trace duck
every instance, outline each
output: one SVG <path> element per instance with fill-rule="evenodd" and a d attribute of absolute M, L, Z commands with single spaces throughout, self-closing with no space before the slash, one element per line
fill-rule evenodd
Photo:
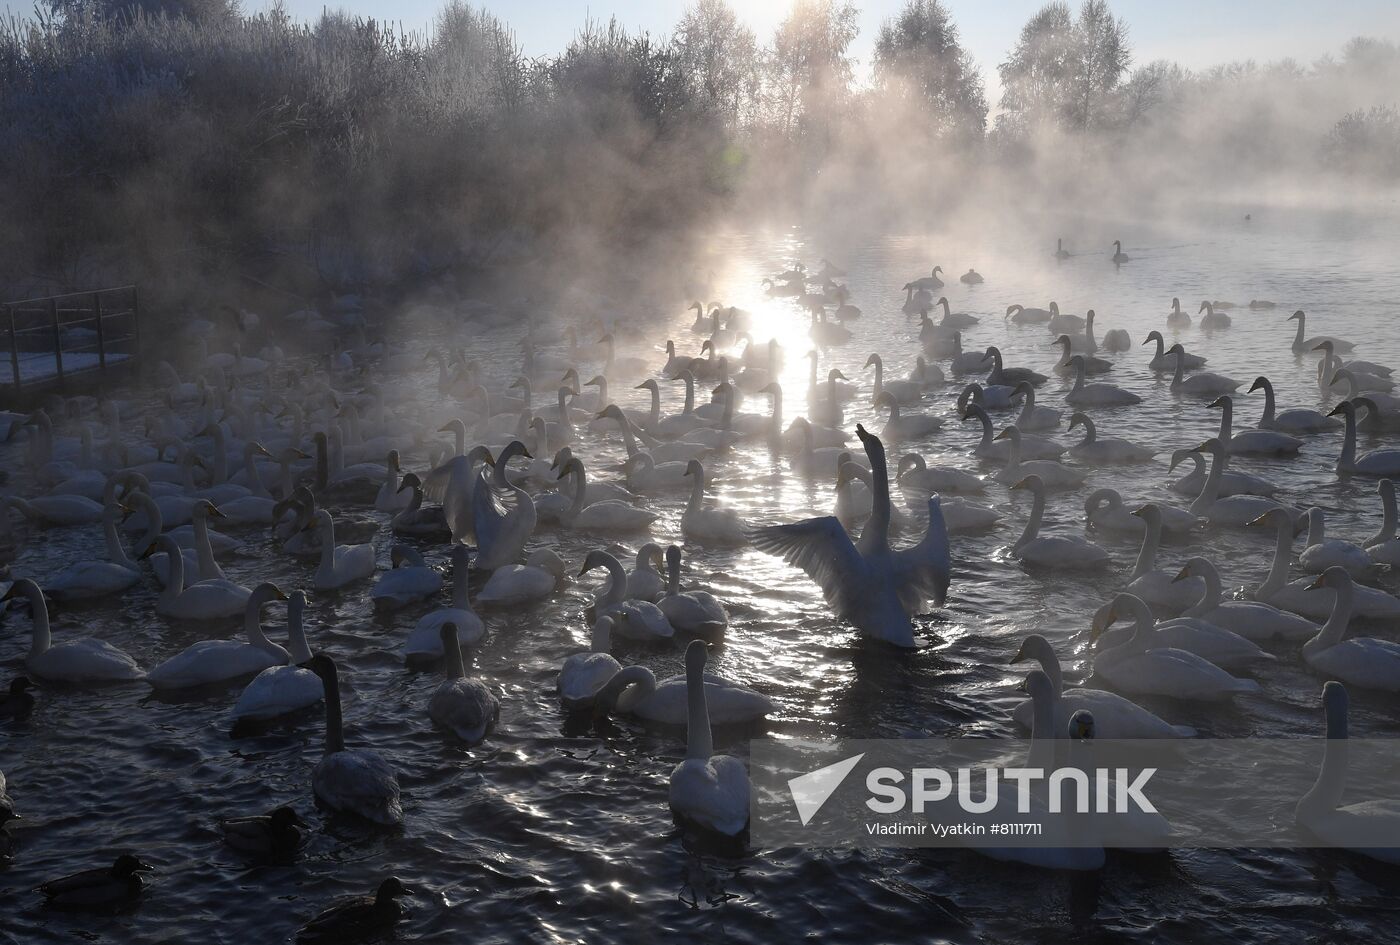
<path fill-rule="evenodd" d="M 1298 324 L 1292 346 L 1292 350 L 1296 353 L 1302 353 L 1317 350 L 1323 342 L 1331 342 L 1332 352 L 1343 353 L 1351 351 L 1356 347 L 1353 343 L 1331 336 L 1322 335 L 1311 337 L 1305 337 L 1306 313 L 1300 309 L 1289 316 L 1287 320 L 1296 320 Z"/>
<path fill-rule="evenodd" d="M 995 480 L 1008 486 L 1031 475 L 1035 475 L 1042 489 L 1074 489 L 1082 485 L 1087 477 L 1087 473 L 1052 460 L 1030 460 L 1021 458 L 1022 433 L 1012 424 L 998 433 L 996 439 L 1007 439 L 1012 443 L 1006 466 L 995 475 Z"/>
<path fill-rule="evenodd" d="M 0 602 L 23 598 L 28 603 L 33 626 L 31 646 L 25 660 L 26 669 L 37 678 L 79 684 L 126 682 L 140 680 L 145 675 L 132 657 L 111 643 L 93 638 L 84 638 L 52 644 L 49 613 L 43 592 L 37 583 L 29 579 L 21 578 L 14 581 L 0 597 Z"/>
<path fill-rule="evenodd" d="M 1222 395 L 1209 404 L 1208 408 L 1218 408 L 1222 409 L 1220 432 L 1218 438 L 1229 455 L 1279 456 L 1296 456 L 1304 443 L 1300 438 L 1274 430 L 1247 430 L 1238 434 L 1233 434 L 1233 402 L 1230 395 Z"/>
<path fill-rule="evenodd" d="M 1344 400 L 1335 406 L 1328 416 L 1342 415 L 1345 427 L 1343 445 L 1335 469 L 1339 477 L 1354 476 L 1385 478 L 1400 476 L 1400 449 L 1379 449 L 1370 451 L 1358 457 L 1356 453 L 1356 409 L 1353 401 Z"/>
<path fill-rule="evenodd" d="M 1329 588 L 1335 595 L 1331 613 L 1317 633 L 1302 646 L 1303 661 L 1314 671 L 1359 688 L 1392 692 L 1400 691 L 1400 645 L 1392 641 L 1366 637 L 1343 638 L 1351 622 L 1354 606 L 1354 581 L 1344 568 L 1333 566 L 1322 573 L 1310 587 L 1315 589 Z"/>
<path fill-rule="evenodd" d="M 682 553 L 679 547 L 671 545 L 665 551 L 668 573 L 668 582 L 665 594 L 656 603 L 676 631 L 713 642 L 722 639 L 729 625 L 729 615 L 721 602 L 706 591 L 680 591 L 680 569 Z"/>
<path fill-rule="evenodd" d="M 1364 548 L 1353 543 L 1338 539 L 1327 539 L 1325 531 L 1325 516 L 1321 509 L 1314 507 L 1307 509 L 1307 535 L 1303 550 L 1299 556 L 1299 565 L 1304 572 L 1319 575 L 1334 565 L 1341 567 L 1357 579 L 1368 577 L 1373 569 L 1373 562 Z"/>
<path fill-rule="evenodd" d="M 272 601 L 287 600 L 286 594 L 274 584 L 266 582 L 253 589 L 248 597 L 245 610 L 245 634 L 248 642 L 224 640 L 201 640 L 153 668 L 145 675 L 145 682 L 156 690 L 178 690 L 225 683 L 238 678 L 254 675 L 271 666 L 284 666 L 291 660 L 288 651 L 267 639 L 260 623 L 261 608 Z"/>
<path fill-rule="evenodd" d="M 281 806 L 265 814 L 245 816 L 225 819 L 219 823 L 226 843 L 239 852 L 250 856 L 284 861 L 291 858 L 304 844 L 310 827 L 292 807 Z M 313 674 L 309 674 L 316 682 L 319 690 L 319 681 Z"/>
<path fill-rule="evenodd" d="M 451 554 L 452 601 L 450 606 L 435 609 L 419 619 L 405 642 L 404 651 L 405 661 L 411 665 L 433 662 L 441 658 L 444 652 L 441 647 L 440 632 L 443 626 L 451 622 L 456 628 L 459 645 L 470 646 L 477 644 L 485 634 L 485 624 L 472 608 L 469 587 L 471 549 L 462 545 L 455 545 Z"/>
<path fill-rule="evenodd" d="M 792 524 L 766 526 L 750 530 L 749 537 L 757 550 L 780 557 L 790 565 L 798 567 L 820 586 L 826 599 L 838 617 L 850 621 L 860 633 L 898 647 L 913 648 L 915 644 L 910 614 L 920 612 L 929 599 L 939 606 L 946 597 L 951 567 L 951 553 L 939 495 L 928 497 L 928 528 L 920 543 L 897 551 L 888 545 L 891 511 L 886 457 L 883 443 L 858 423 L 857 434 L 865 448 L 872 472 L 873 511 L 858 541 L 853 543 L 836 516 L 823 516 Z"/>
<path fill-rule="evenodd" d="M 1014 664 L 1027 661 L 1036 661 L 1049 680 L 1055 697 L 1054 714 L 1056 732 L 1067 728 L 1070 716 L 1085 709 L 1093 713 L 1096 726 L 1096 737 L 1107 739 L 1166 739 L 1194 737 L 1197 733 L 1193 727 L 1168 723 L 1153 713 L 1120 695 L 1103 690 L 1080 687 L 1064 689 L 1061 665 L 1053 647 L 1042 634 L 1030 634 L 1024 640 L 1010 662 Z M 1015 707 L 1012 713 L 1013 720 L 1024 729 L 1032 728 L 1034 711 L 1033 700 L 1026 699 Z"/>
<path fill-rule="evenodd" d="M 404 913 L 398 899 L 411 894 L 413 890 L 392 876 L 380 882 L 373 896 L 359 896 L 343 899 L 320 913 L 298 931 L 297 945 L 331 945 L 383 936 L 397 924 Z"/>
<path fill-rule="evenodd" d="M 570 655 L 561 666 L 556 688 L 566 712 L 575 712 L 592 708 L 598 694 L 610 680 L 623 668 L 610 653 L 613 618 L 604 613 L 595 618 L 591 633 L 589 650 Z"/>
<path fill-rule="evenodd" d="M 116 858 L 112 866 L 82 871 L 42 884 L 38 888 L 48 904 L 58 908 L 105 912 L 116 910 L 136 902 L 144 892 L 145 880 L 142 874 L 155 869 L 135 855 L 124 853 Z"/>
<path fill-rule="evenodd" d="M 1042 537 L 1038 535 L 1045 508 L 1045 487 L 1039 476 L 1034 474 L 1026 476 L 1010 487 L 1014 490 L 1031 490 L 1034 499 L 1031 513 L 1022 534 L 1011 547 L 1010 554 L 1027 566 L 1065 570 L 1083 570 L 1104 568 L 1111 563 L 1108 553 L 1098 546 L 1078 536 L 1063 537 L 1059 536 Z"/>
<path fill-rule="evenodd" d="M 1197 556 L 1188 560 L 1175 579 L 1184 596 L 1194 596 L 1193 591 L 1186 589 L 1188 583 L 1203 582 L 1204 589 L 1196 603 L 1185 609 L 1183 616 L 1197 618 L 1235 633 L 1255 643 L 1276 642 L 1299 643 L 1316 635 L 1318 625 L 1300 616 L 1259 601 L 1241 600 L 1221 601 L 1221 577 L 1212 562 L 1204 557 Z"/>
<path fill-rule="evenodd" d="M 742 544 L 746 542 L 746 525 L 733 509 L 709 509 L 702 507 L 706 478 L 705 468 L 699 460 L 691 460 L 687 465 L 686 475 L 691 477 L 692 483 L 690 498 L 681 518 L 681 530 L 688 538 L 711 544 Z"/>
<path fill-rule="evenodd" d="M 375 570 L 375 555 L 373 544 L 339 545 L 335 544 L 334 522 L 330 513 L 324 509 L 317 509 L 307 528 L 314 528 L 318 534 L 320 543 L 320 560 L 313 579 L 313 587 L 318 590 L 337 590 L 372 576 Z"/>
<path fill-rule="evenodd" d="M 1069 359 L 1075 370 L 1075 380 L 1073 388 L 1065 397 L 1066 402 L 1076 406 L 1097 406 L 1104 407 L 1134 405 L 1142 402 L 1141 397 L 1118 386 L 1104 383 L 1086 384 L 1087 372 L 1083 356 L 1076 355 Z"/>
<path fill-rule="evenodd" d="M 1154 330 L 1149 332 L 1142 345 L 1156 343 L 1156 352 L 1149 362 L 1149 367 L 1155 372 L 1160 373 L 1174 371 L 1179 361 L 1186 370 L 1196 370 L 1204 366 L 1209 360 L 1205 357 L 1188 353 L 1181 345 L 1173 345 L 1173 349 L 1182 347 L 1181 352 L 1170 352 L 1166 349 L 1164 339 L 1161 332 Z"/>
<path fill-rule="evenodd" d="M 403 544 L 394 544 L 391 549 L 391 569 L 380 575 L 370 593 L 371 602 L 376 612 L 387 612 L 399 610 L 430 597 L 440 591 L 443 583 L 441 575 L 427 565 L 416 549 Z"/>
<path fill-rule="evenodd" d="M 1275 393 L 1269 378 L 1261 375 L 1257 377 L 1249 389 L 1249 393 L 1263 389 L 1265 398 L 1263 413 L 1257 426 L 1261 430 L 1272 430 L 1296 434 L 1306 434 L 1322 432 L 1343 427 L 1342 421 L 1309 408 L 1291 408 L 1275 413 Z"/>
<path fill-rule="evenodd" d="M 1157 451 L 1118 437 L 1098 438 L 1095 424 L 1087 414 L 1081 411 L 1072 413 L 1068 429 L 1072 430 L 1083 425 L 1086 434 L 1083 440 L 1069 448 L 1068 452 L 1076 460 L 1093 465 L 1125 465 L 1151 462 Z"/>
<path fill-rule="evenodd" d="M 490 734 L 499 718 L 500 707 L 498 697 L 480 680 L 466 677 L 462 653 L 455 625 L 449 621 L 442 625 L 439 636 L 445 657 L 443 663 L 445 678 L 430 696 L 428 707 L 429 717 L 435 725 L 450 732 L 463 742 L 473 745 L 480 743 Z"/>
<path fill-rule="evenodd" d="M 323 756 L 313 769 L 312 786 L 316 800 L 334 812 L 351 814 L 383 826 L 396 826 L 402 823 L 403 815 L 397 774 L 381 755 L 371 750 L 347 750 L 344 739 L 338 670 L 333 660 L 325 653 L 316 653 L 306 665 L 321 679 L 326 710 L 326 742 Z"/>
<path fill-rule="evenodd" d="M 548 549 L 538 549 L 527 556 L 525 564 L 508 565 L 493 571 L 477 596 L 478 605 L 503 608 L 528 606 L 549 598 L 566 578 L 566 565 L 558 554 Z"/>
<path fill-rule="evenodd" d="M 1349 697 L 1344 682 L 1329 679 L 1324 685 L 1321 697 L 1325 715 L 1326 733 L 1322 760 L 1316 781 L 1298 802 L 1294 811 L 1294 821 L 1302 829 L 1325 842 L 1328 847 L 1343 847 L 1375 860 L 1391 864 L 1400 864 L 1400 846 L 1376 847 L 1377 839 L 1393 837 L 1400 824 L 1400 805 L 1391 799 L 1370 800 L 1341 805 L 1347 786 Z"/>
<path fill-rule="evenodd" d="M 594 550 L 586 556 L 579 573 L 579 577 L 596 568 L 605 568 L 609 574 L 609 582 L 605 591 L 597 596 L 594 606 L 594 616 L 605 615 L 614 619 L 613 628 L 619 635 L 630 639 L 646 641 L 669 640 L 674 636 L 675 630 L 659 607 L 650 601 L 630 600 L 626 597 L 627 573 L 616 557 L 606 551 Z"/>
<path fill-rule="evenodd" d="M 1121 643 L 1098 651 L 1093 660 L 1093 671 L 1116 689 L 1128 694 L 1164 696 L 1189 701 L 1221 701 L 1238 695 L 1257 692 L 1260 687 L 1255 680 L 1237 678 L 1198 654 L 1177 648 L 1156 646 L 1158 630 L 1152 626 L 1150 610 L 1144 602 L 1130 594 L 1119 594 L 1104 608 L 1097 613 L 1091 629 L 1091 642 L 1097 643 L 1104 631 L 1121 616 L 1132 615 L 1136 623 Z"/>
<path fill-rule="evenodd" d="M 288 608 L 288 658 L 286 664 L 273 665 L 261 670 L 241 693 L 231 713 L 235 725 L 264 722 L 308 708 L 320 702 L 323 695 L 321 681 L 314 673 L 302 666 L 312 658 L 304 628 L 304 613 L 308 599 L 303 591 L 297 590 L 287 596 Z"/>
<path fill-rule="evenodd" d="M 184 574 L 185 560 L 175 539 L 167 533 L 158 536 L 141 554 L 142 559 L 149 558 L 158 550 L 165 552 L 168 564 L 169 579 L 156 603 L 156 611 L 165 616 L 186 620 L 202 620 L 232 617 L 243 613 L 247 605 L 251 592 L 248 588 L 225 579 L 202 580 L 186 586 Z"/>

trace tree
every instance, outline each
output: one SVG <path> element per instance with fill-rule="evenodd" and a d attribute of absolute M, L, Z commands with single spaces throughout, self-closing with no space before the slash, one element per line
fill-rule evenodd
<path fill-rule="evenodd" d="M 1023 131 L 1051 125 L 1067 130 L 1086 131 L 1098 126 L 1111 111 L 1113 93 L 1117 91 L 1132 60 L 1126 23 L 1113 15 L 1105 0 L 1084 0 L 1077 18 L 1073 17 L 1067 3 L 1056 1 L 1040 9 L 1023 27 L 1017 46 L 998 69 L 1005 90 L 1001 104 L 1007 121 Z"/>
<path fill-rule="evenodd" d="M 958 31 L 946 7 L 938 0 L 909 0 L 897 17 L 882 24 L 875 48 L 875 78 L 884 94 L 916 101 L 928 114 L 937 134 L 957 133 L 980 136 L 985 129 L 987 108 L 982 81 L 970 56 L 960 45 Z"/>
<path fill-rule="evenodd" d="M 753 32 L 740 23 L 734 11 L 722 0 L 698 0 L 683 15 L 676 29 L 673 42 L 680 62 L 693 87 L 695 102 L 715 112 L 731 128 L 746 118 L 758 94 L 759 83 L 757 43 Z"/>
<path fill-rule="evenodd" d="M 795 0 L 791 11 L 778 27 L 769 51 L 767 71 L 777 126 L 784 136 L 808 135 L 819 130 L 823 136 L 828 135 L 832 115 L 844 108 L 853 69 L 846 51 L 857 33 L 857 8 L 848 0 L 838 5 L 836 0 Z"/>

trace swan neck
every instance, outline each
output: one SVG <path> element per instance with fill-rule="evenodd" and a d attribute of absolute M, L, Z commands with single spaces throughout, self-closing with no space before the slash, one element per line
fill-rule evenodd
<path fill-rule="evenodd" d="M 703 492 L 705 484 L 704 475 L 702 471 L 696 471 L 691 475 L 692 480 L 690 496 L 688 501 L 686 510 L 687 514 L 700 510 L 703 499 Z"/>
<path fill-rule="evenodd" d="M 1275 414 L 1275 397 L 1272 385 L 1266 380 L 1262 387 L 1264 392 L 1265 400 L 1263 413 L 1261 419 L 1261 426 L 1266 426 L 1270 425 L 1274 422 Z"/>
<path fill-rule="evenodd" d="M 33 659 L 45 653 L 51 647 L 51 635 L 49 614 L 46 602 L 41 592 L 37 593 L 29 592 L 28 599 L 31 607 L 32 619 L 32 637 L 29 658 Z"/>
<path fill-rule="evenodd" d="M 1290 566 L 1293 537 L 1290 524 L 1282 520 L 1277 529 L 1275 550 L 1269 571 L 1264 581 L 1256 590 L 1254 596 L 1256 600 L 1266 601 L 1280 590 L 1286 582 Z"/>
<path fill-rule="evenodd" d="M 337 671 L 333 668 L 323 677 L 323 683 L 326 723 L 326 737 L 325 754 L 329 755 L 344 751 L 345 747 L 343 728 L 343 715 Z"/>
<path fill-rule="evenodd" d="M 444 636 L 445 657 L 444 662 L 444 675 L 449 680 L 466 678 L 465 667 L 460 642 L 457 637 L 455 626 L 453 632 Z"/>
<path fill-rule="evenodd" d="M 709 760 L 713 752 L 712 734 L 708 712 L 704 682 L 703 663 L 687 661 L 687 759 Z"/>
<path fill-rule="evenodd" d="M 304 627 L 304 604 L 294 595 L 288 606 L 288 632 L 290 661 L 295 664 L 305 663 L 312 658 Z"/>
<path fill-rule="evenodd" d="M 572 491 L 571 502 L 566 514 L 570 520 L 577 517 L 585 507 L 587 482 L 586 475 L 582 462 L 576 458 L 570 460 L 567 467 L 571 477 Z"/>
<path fill-rule="evenodd" d="M 1357 430 L 1355 411 L 1348 409 L 1343 411 L 1343 415 L 1345 427 L 1343 445 L 1337 466 L 1337 472 L 1348 472 L 1354 467 L 1355 461 Z"/>
<path fill-rule="evenodd" d="M 672 596 L 680 594 L 680 561 L 677 559 L 673 561 L 668 561 L 668 576 L 667 595 Z"/>
<path fill-rule="evenodd" d="M 1333 607 L 1328 619 L 1316 635 L 1303 646 L 1304 656 L 1322 652 L 1340 643 L 1350 623 L 1353 608 L 1354 590 L 1350 580 L 1334 588 L 1335 598 Z"/>
<path fill-rule="evenodd" d="M 134 569 L 135 566 L 127 555 L 120 538 L 115 513 L 106 512 L 103 520 L 104 540 L 108 557 L 111 561 L 127 569 Z"/>
<path fill-rule="evenodd" d="M 1145 521 L 1144 538 L 1130 580 L 1135 580 L 1150 572 L 1154 568 L 1156 558 L 1160 545 L 1162 526 L 1159 518 L 1153 517 Z"/>
<path fill-rule="evenodd" d="M 1383 506 L 1383 523 L 1378 533 L 1366 542 L 1367 547 L 1389 541 L 1395 538 L 1397 523 L 1397 506 L 1394 491 L 1390 488 L 1382 488 L 1380 492 Z"/>
<path fill-rule="evenodd" d="M 1205 591 L 1200 601 L 1195 605 L 1185 611 L 1184 616 L 1195 617 L 1203 616 L 1219 607 L 1221 603 L 1222 590 L 1219 572 L 1214 567 L 1203 569 L 1199 575 L 1204 583 Z"/>
<path fill-rule="evenodd" d="M 1035 539 L 1042 521 L 1046 501 L 1044 491 L 1038 488 L 1034 493 L 1032 510 L 1020 538 L 1012 549 L 1018 550 Z"/>
<path fill-rule="evenodd" d="M 206 514 L 198 511 L 193 518 L 195 541 L 198 558 L 201 580 L 205 574 L 216 574 L 219 570 L 212 550 Z"/>
<path fill-rule="evenodd" d="M 1056 736 L 1054 729 L 1056 694 L 1049 691 L 1041 691 L 1032 695 L 1033 716 L 1031 742 L 1027 760 L 1027 767 L 1048 770 L 1053 767 L 1054 740 Z"/>

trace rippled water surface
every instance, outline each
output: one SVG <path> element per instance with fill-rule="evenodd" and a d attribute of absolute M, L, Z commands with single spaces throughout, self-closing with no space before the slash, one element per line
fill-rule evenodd
<path fill-rule="evenodd" d="M 502 723 L 487 743 L 468 750 L 431 730 L 425 704 L 439 677 L 405 671 L 400 646 L 427 603 L 385 618 L 370 611 L 367 582 L 340 594 L 314 593 L 306 620 L 313 643 L 341 663 L 349 741 L 378 750 L 401 772 L 406 817 L 401 833 L 371 833 L 314 815 L 318 831 L 296 866 L 250 866 L 221 844 L 217 819 L 289 803 L 311 815 L 309 774 L 323 747 L 320 710 L 252 738 L 230 740 L 227 721 L 236 688 L 172 701 L 139 685 L 90 692 L 45 685 L 31 720 L 0 725 L 0 764 L 23 816 L 0 878 L 0 940 L 281 942 L 330 898 L 365 891 L 390 872 L 420 888 L 397 935 L 403 940 L 565 941 L 721 940 L 766 943 L 824 934 L 835 940 L 1058 941 L 1140 935 L 1159 941 L 1386 941 L 1400 915 L 1400 873 L 1345 854 L 1301 851 L 1182 851 L 1155 858 L 1112 857 L 1100 875 L 1076 878 L 1004 865 L 961 851 L 873 852 L 756 849 L 736 860 L 687 850 L 667 811 L 667 776 L 684 754 L 683 732 L 650 729 L 626 720 L 583 732 L 566 729 L 553 689 L 558 665 L 589 638 L 582 611 L 601 571 L 533 610 L 485 614 L 489 634 L 472 655 L 474 671 L 501 693 Z M 1128 225 L 1106 236 L 1069 237 L 1081 254 L 1057 264 L 1046 249 L 1056 235 L 1011 228 L 986 237 L 893 237 L 842 250 L 794 232 L 729 234 L 713 244 L 714 297 L 755 312 L 758 342 L 774 335 L 786 346 L 785 417 L 802 413 L 807 385 L 806 318 L 791 301 L 766 297 L 761 277 L 827 255 L 848 269 L 852 301 L 864 310 L 850 344 L 822 354 L 821 371 L 835 365 L 869 391 L 868 353 L 882 352 L 891 376 L 905 376 L 918 352 L 918 320 L 902 314 L 900 285 L 941 263 L 953 308 L 982 316 L 966 346 L 1000 345 L 1010 363 L 1048 371 L 1054 355 L 1043 326 L 1018 327 L 1000 317 L 1009 302 L 1097 311 L 1099 331 L 1123 326 L 1135 342 L 1107 378 L 1144 396 L 1141 406 L 1093 411 L 1101 432 L 1161 447 L 1153 465 L 1093 471 L 1085 489 L 1051 496 L 1046 530 L 1082 534 L 1084 497 L 1109 485 L 1129 498 L 1189 502 L 1165 489 L 1169 451 L 1214 434 L 1219 412 L 1171 394 L 1136 343 L 1157 327 L 1247 386 L 1258 373 L 1273 378 L 1281 406 L 1330 406 L 1313 379 L 1314 357 L 1293 355 L 1291 310 L 1307 309 L 1309 332 L 1347 336 L 1367 359 L 1400 365 L 1400 273 L 1394 262 L 1400 219 L 1392 207 L 1361 214 L 1227 209 L 1208 213 L 1189 228 Z M 760 553 L 687 546 L 686 582 L 726 601 L 733 623 L 713 669 L 771 695 L 780 707 L 764 729 L 782 737 L 878 737 L 1012 734 L 1008 714 L 1023 667 L 1007 664 L 1024 634 L 1041 631 L 1056 644 L 1072 681 L 1088 675 L 1088 618 L 1130 572 L 1137 543 L 1094 535 L 1113 555 L 1114 570 L 1090 577 L 1029 574 L 1007 556 L 1031 503 L 992 483 L 985 500 L 1006 514 L 990 534 L 954 537 L 954 579 L 947 609 L 919 620 L 922 648 L 908 655 L 863 642 L 831 616 L 805 576 Z M 1257 674 L 1264 691 L 1223 707 L 1157 700 L 1152 708 L 1209 736 L 1320 734 L 1320 682 L 1288 650 Z M 765 446 L 749 445 L 709 464 L 713 498 L 755 522 L 789 521 L 830 511 L 833 482 L 798 479 Z M 1310 436 L 1299 459 L 1233 463 L 1284 483 L 1289 499 L 1325 508 L 1331 534 L 1359 540 L 1377 530 L 1381 512 L 1371 482 L 1340 483 L 1332 471 L 1341 435 Z M 117 602 L 54 607 L 55 636 L 101 635 L 152 666 L 214 629 L 157 618 L 150 578 Z M 32 888 L 47 878 L 106 861 L 120 848 L 134 848 L 159 868 L 147 899 L 131 914 L 99 920 L 44 912 Z M 1163 550 L 1161 566 L 1201 552 L 1216 560 L 1230 588 L 1261 581 L 1272 553 L 1272 535 L 1213 531 Z M 43 580 L 76 556 L 101 556 L 97 528 L 22 530 L 14 573 Z M 238 530 L 246 551 L 224 563 L 233 580 L 309 587 L 313 566 L 279 553 L 260 529 Z M 989 473 L 970 453 L 977 433 L 955 419 L 956 384 L 930 393 L 925 408 L 946 417 L 941 435 L 905 446 L 938 462 Z M 687 351 L 701 342 L 678 303 L 618 333 L 628 354 L 656 359 L 668 336 Z M 1278 301 L 1274 311 L 1233 310 L 1230 330 L 1164 329 L 1171 296 L 1194 314 L 1200 299 Z M 515 333 L 426 330 L 408 346 L 460 345 L 508 378 Z M 379 379 L 411 418 L 450 416 L 427 372 Z M 1352 733 L 1386 737 L 1400 728 L 1395 698 L 1353 692 Z M 388 517 L 359 506 L 335 509 L 344 529 L 375 534 L 382 568 L 389 565 Z M 21 670 L 30 624 L 12 608 L 0 634 L 0 662 L 8 676 Z M 586 433 L 579 451 L 595 475 L 616 477 L 621 441 Z M 544 529 L 535 538 L 577 568 L 593 539 Z M 662 514 L 651 537 L 679 543 L 683 493 L 651 501 Z M 682 671 L 679 649 L 622 651 L 664 676 Z M 1039 403 L 1060 408 L 1068 385 L 1056 376 L 1039 391 Z M 884 425 L 863 397 L 850 406 L 846 421 Z M 748 732 L 718 733 L 718 748 L 744 757 Z M 1115 269 L 1100 246 L 1118 236 L 1132 262 Z M 154 401 L 126 390 L 128 430 Z M 1237 397 L 1237 424 L 1255 423 L 1259 395 Z M 955 279 L 971 265 L 988 281 L 971 289 Z M 680 385 L 663 384 L 665 410 L 679 410 Z M 17 446 L 0 455 L 23 488 Z M 614 397 L 645 406 L 630 384 L 614 384 Z M 446 567 L 445 548 L 425 546 L 430 563 Z M 740 409 L 766 413 L 767 398 L 749 397 Z M 1293 806 L 1260 785 L 1260 803 Z"/>

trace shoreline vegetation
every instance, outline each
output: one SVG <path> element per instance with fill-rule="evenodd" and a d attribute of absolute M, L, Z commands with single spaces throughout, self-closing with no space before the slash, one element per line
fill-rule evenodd
<path fill-rule="evenodd" d="M 425 36 L 334 11 L 302 24 L 279 8 L 247 15 L 225 0 L 45 0 L 31 17 L 12 19 L 0 39 L 1 202 L 7 222 L 0 276 L 10 297 L 118 282 L 139 282 L 149 309 L 173 318 L 232 300 L 288 310 L 350 294 L 402 301 L 424 286 L 492 285 L 535 300 L 564 287 L 641 284 L 676 292 L 694 274 L 697 237 L 718 220 L 823 218 L 856 231 L 1016 208 L 1024 194 L 1054 195 L 1048 213 L 1121 201 L 1137 210 L 1264 186 L 1278 199 L 1314 191 L 1342 194 L 1349 179 L 1392 188 L 1400 177 L 1400 50 L 1390 41 L 1360 38 L 1313 62 L 1233 63 L 1202 71 L 1133 59 L 1128 26 L 1103 0 L 1048 4 L 1028 21 L 1004 63 L 977 63 L 961 48 L 956 23 L 939 0 L 913 0 L 882 26 L 866 71 L 851 59 L 857 8 L 836 0 L 797 0 L 772 37 L 755 36 L 722 0 L 696 0 L 666 37 L 629 33 L 614 21 L 585 23 L 565 50 L 543 58 L 526 58 L 506 22 L 456 0 L 449 0 Z M 988 103 L 983 73 L 996 68 L 1002 97 Z"/>

